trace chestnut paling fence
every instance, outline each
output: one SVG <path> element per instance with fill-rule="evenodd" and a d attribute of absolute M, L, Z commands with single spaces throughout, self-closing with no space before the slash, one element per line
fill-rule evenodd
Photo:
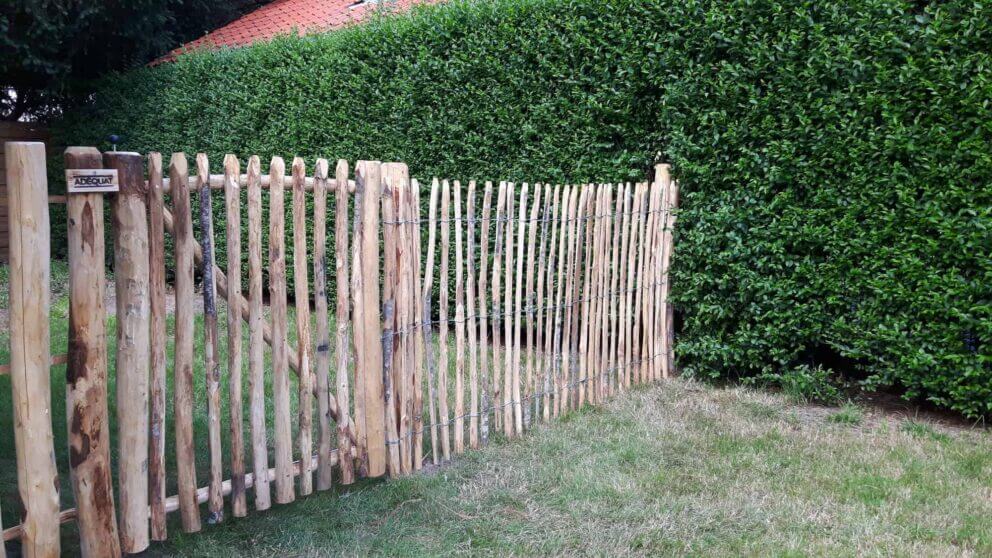
<path fill-rule="evenodd" d="M 410 180 L 406 164 L 369 161 L 338 161 L 333 173 L 323 158 L 309 168 L 297 157 L 288 174 L 283 160 L 275 156 L 263 176 L 259 159 L 224 158 L 224 174 L 211 175 L 206 155 L 197 155 L 192 170 L 184 153 L 173 154 L 166 169 L 160 154 L 101 153 L 94 148 L 68 148 L 65 168 L 115 168 L 121 191 L 108 195 L 112 219 L 104 222 L 104 194 L 90 193 L 48 198 L 43 144 L 21 142 L 7 144 L 7 177 L 10 190 L 11 266 L 10 270 L 11 362 L 0 371 L 10 374 L 21 524 L 4 529 L 4 541 L 19 538 L 27 556 L 50 556 L 60 552 L 60 523 L 76 521 L 81 552 L 92 557 L 138 552 L 168 535 L 167 514 L 178 511 L 184 532 L 202 529 L 201 505 L 206 503 L 207 523 L 223 522 L 226 511 L 238 517 L 364 477 L 402 476 L 489 442 L 494 432 L 508 437 L 637 384 L 656 381 L 673 374 L 673 327 L 668 282 L 679 189 L 665 165 L 657 165 L 653 182 L 567 185 Z M 51 355 L 49 324 L 49 202 L 67 203 L 70 271 L 69 355 Z M 116 297 L 115 394 L 109 394 L 104 298 L 105 226 L 111 227 Z M 54 447 L 50 366 L 65 363 L 68 448 Z M 75 508 L 61 510 L 56 453 L 67 451 Z M 224 193 L 224 233 L 214 231 L 213 191 Z M 165 277 L 174 277 L 174 328 L 167 327 Z M 195 276 L 202 278 L 202 339 L 197 343 L 195 292 Z M 197 427 L 196 402 L 206 400 L 206 428 Z M 214 262 L 220 242 L 228 255 L 225 270 Z M 197 439 L 205 436 L 208 455 L 196 455 Z M 110 395 L 116 397 L 116 421 L 110 423 Z M 217 320 L 226 317 L 223 339 Z"/>

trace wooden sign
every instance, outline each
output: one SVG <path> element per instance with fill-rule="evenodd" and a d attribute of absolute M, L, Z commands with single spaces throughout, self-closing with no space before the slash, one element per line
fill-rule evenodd
<path fill-rule="evenodd" d="M 66 169 L 66 176 L 67 190 L 68 194 L 83 193 L 106 192 L 118 192 L 119 188 L 118 173 L 116 169 Z"/>

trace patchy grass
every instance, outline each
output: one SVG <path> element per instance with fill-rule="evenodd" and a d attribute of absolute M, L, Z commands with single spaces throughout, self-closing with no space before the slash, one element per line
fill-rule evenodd
<path fill-rule="evenodd" d="M 985 430 L 946 429 L 938 425 L 883 416 L 862 421 L 860 428 L 835 428 L 843 409 L 811 418 L 784 397 L 741 388 L 721 389 L 678 380 L 625 394 L 602 408 L 582 410 L 557 423 L 540 427 L 521 440 L 497 441 L 490 447 L 463 455 L 450 466 L 391 482 L 367 482 L 321 494 L 187 536 L 172 525 L 173 540 L 151 550 L 156 555 L 249 556 L 503 554 L 784 555 L 917 555 L 940 556 L 988 555 L 992 547 L 992 440 Z"/>
<path fill-rule="evenodd" d="M 827 421 L 837 424 L 849 426 L 857 426 L 861 424 L 864 418 L 864 412 L 861 407 L 849 401 L 844 404 L 834 413 L 827 417 Z"/>
<path fill-rule="evenodd" d="M 599 408 L 587 408 L 533 430 L 524 439 L 507 441 L 496 435 L 490 447 L 460 456 L 454 463 L 395 481 L 364 481 L 238 519 L 189 535 L 182 533 L 176 514 L 170 516 L 170 541 L 150 548 L 151 556 L 256 556 L 513 554 L 768 555 L 899 555 L 960 556 L 992 554 L 992 438 L 987 430 L 952 428 L 919 417 L 905 418 L 850 404 L 834 407 L 798 405 L 792 397 L 744 387 L 714 388 L 683 379 L 635 390 Z M 16 523 L 17 504 L 8 377 L 0 377 L 0 494 L 6 526 Z M 64 404 L 64 367 L 53 368 L 53 417 L 64 505 L 72 506 L 65 453 Z M 199 484 L 206 484 L 206 429 L 202 366 L 198 360 L 196 419 Z M 53 302 L 53 353 L 65 349 L 67 303 L 62 295 Z M 72 524 L 63 528 L 63 545 L 71 554 L 77 547 Z M 8 360 L 6 331 L 0 331 L 0 363 Z M 171 424 L 168 468 L 174 471 Z M 113 352 L 113 317 L 109 318 L 108 341 Z M 196 340 L 202 340 L 202 321 L 196 320 Z"/>

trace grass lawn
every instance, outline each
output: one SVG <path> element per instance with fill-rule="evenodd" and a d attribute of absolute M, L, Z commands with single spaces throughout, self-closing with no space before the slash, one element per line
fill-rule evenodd
<path fill-rule="evenodd" d="M 524 439 L 497 443 L 481 451 L 468 453 L 449 466 L 396 481 L 362 484 L 345 491 L 322 494 L 242 520 L 231 521 L 194 536 L 177 534 L 168 545 L 154 548 L 152 554 L 218 556 L 525 554 L 765 555 L 784 556 L 819 555 L 986 556 L 992 553 L 992 443 L 987 431 L 956 429 L 861 409 L 796 406 L 781 396 L 740 388 L 713 388 L 682 379 L 628 393 L 601 408 L 584 410 L 554 424 L 540 427 Z"/>
<path fill-rule="evenodd" d="M 170 516 L 170 542 L 152 545 L 149 555 L 230 556 L 507 554 L 782 555 L 881 555 L 936 556 L 992 555 L 992 437 L 987 430 L 946 426 L 918 418 L 892 415 L 851 404 L 838 408 L 796 405 L 783 396 L 744 388 L 715 388 L 683 379 L 626 393 L 603 407 L 585 409 L 510 442 L 496 437 L 490 447 L 461 456 L 451 465 L 394 481 L 365 481 L 302 499 L 295 503 L 212 526 L 195 535 L 182 534 L 176 513 Z M 9 377 L 0 377 L 0 495 L 5 526 L 14 525 L 17 511 Z M 65 453 L 64 367 L 53 368 L 53 410 L 63 501 L 72 506 Z M 196 422 L 200 484 L 206 484 L 206 422 L 202 372 L 197 372 Z M 53 306 L 53 353 L 65 351 L 65 296 L 55 296 Z M 70 553 L 77 547 L 72 524 L 63 528 L 63 545 Z M 5 330 L 0 333 L 0 363 L 9 360 Z M 202 322 L 197 322 L 197 338 L 202 340 Z M 170 424 L 168 456 L 173 456 Z"/>

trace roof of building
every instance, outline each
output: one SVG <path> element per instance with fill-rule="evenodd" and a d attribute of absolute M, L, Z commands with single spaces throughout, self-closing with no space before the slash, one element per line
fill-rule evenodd
<path fill-rule="evenodd" d="M 176 49 L 154 61 L 152 65 L 175 60 L 177 56 L 187 51 L 205 48 L 214 49 L 244 46 L 294 32 L 301 34 L 325 31 L 340 28 L 366 19 L 373 14 L 384 10 L 388 12 L 405 11 L 418 4 L 433 4 L 441 0 L 275 0 L 238 19 Z"/>

